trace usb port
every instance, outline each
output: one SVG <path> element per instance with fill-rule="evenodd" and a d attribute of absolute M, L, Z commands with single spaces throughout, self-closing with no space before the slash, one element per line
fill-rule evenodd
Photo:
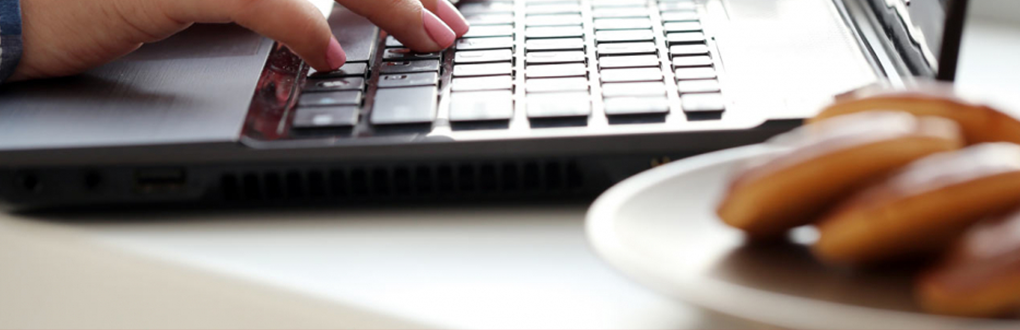
<path fill-rule="evenodd" d="M 135 192 L 143 194 L 162 194 L 182 191 L 186 185 L 186 172 L 184 168 L 152 168 L 136 170 L 135 175 Z"/>

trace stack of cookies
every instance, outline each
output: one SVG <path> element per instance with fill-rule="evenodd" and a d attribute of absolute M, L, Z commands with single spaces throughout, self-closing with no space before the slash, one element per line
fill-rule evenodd
<path fill-rule="evenodd" d="M 944 86 L 928 86 L 902 90 L 866 90 L 845 97 L 803 127 L 768 141 L 780 151 L 747 162 L 738 168 L 717 213 L 726 224 L 744 231 L 753 241 L 767 241 L 782 237 L 793 228 L 813 224 L 821 234 L 811 248 L 820 261 L 839 266 L 862 267 L 914 258 L 935 258 L 938 262 L 918 277 L 917 292 L 920 307 L 935 313 L 980 317 L 1004 316 L 1020 309 L 1020 212 L 1020 121 L 993 109 L 954 98 Z"/>

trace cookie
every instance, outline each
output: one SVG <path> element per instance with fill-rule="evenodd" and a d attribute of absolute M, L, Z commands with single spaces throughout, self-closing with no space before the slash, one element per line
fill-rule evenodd
<path fill-rule="evenodd" d="M 990 107 L 966 101 L 957 97 L 949 85 L 924 84 L 902 89 L 879 88 L 866 88 L 839 98 L 836 103 L 823 110 L 819 115 L 809 121 L 809 123 L 843 115 L 867 111 L 902 111 L 921 116 L 936 116 L 954 120 L 959 124 L 968 144 L 991 142 L 1010 142 L 1020 144 L 1020 122 L 1011 116 Z"/>
<path fill-rule="evenodd" d="M 943 249 L 968 226 L 987 216 L 1004 212 L 1020 204 L 1020 146 L 1009 143 L 990 143 L 976 145 L 962 150 L 929 156 L 911 164 L 883 181 L 862 190 L 839 205 L 817 223 L 820 236 L 813 249 L 817 257 L 826 262 L 855 265 L 884 261 L 901 257 L 926 255 Z"/>
<path fill-rule="evenodd" d="M 944 260 L 920 277 L 917 282 L 917 298 L 923 309 L 933 313 L 973 317 L 997 317 L 1015 315 L 1020 309 L 1020 211 L 1008 215 L 990 219 L 971 227 L 947 254 Z"/>
<path fill-rule="evenodd" d="M 903 112 L 867 112 L 843 116 L 805 126 L 772 139 L 765 144 L 780 150 L 743 164 L 734 175 L 727 192 L 717 209 L 718 216 L 728 225 L 740 229 L 755 238 L 770 238 L 779 236 L 789 229 L 810 223 L 823 210 L 868 180 L 882 176 L 915 160 L 931 154 L 961 148 L 963 143 L 956 124 L 949 120 L 932 117 L 917 117 Z"/>

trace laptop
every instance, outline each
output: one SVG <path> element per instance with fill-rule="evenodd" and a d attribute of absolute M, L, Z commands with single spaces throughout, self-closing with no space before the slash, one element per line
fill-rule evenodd
<path fill-rule="evenodd" d="M 330 1 L 317 0 L 347 52 L 349 62 L 337 72 L 314 72 L 284 47 L 234 25 L 198 25 L 170 39 L 150 45 L 118 61 L 73 77 L 0 86 L 0 199 L 9 209 L 149 203 L 201 204 L 356 203 L 367 200 L 552 199 L 593 196 L 628 176 L 687 156 L 758 142 L 796 127 L 839 94 L 874 83 L 907 84 L 918 77 L 953 80 L 967 0 L 463 0 L 456 3 L 473 28 L 449 50 L 427 54 L 413 53 L 363 18 Z"/>

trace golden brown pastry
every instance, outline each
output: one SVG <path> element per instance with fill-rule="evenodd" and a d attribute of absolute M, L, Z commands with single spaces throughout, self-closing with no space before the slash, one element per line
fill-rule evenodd
<path fill-rule="evenodd" d="M 1020 311 L 1020 213 L 1014 213 L 1009 215 L 988 220 L 970 228 L 948 253 L 945 260 L 918 279 L 917 292 L 919 303 L 926 311 L 943 314 L 974 317 L 991 317 L 1006 316 Z"/>
<path fill-rule="evenodd" d="M 970 144 L 989 142 L 1011 142 L 1020 144 L 1020 121 L 1008 115 L 987 106 L 972 103 L 953 96 L 954 93 L 950 85 L 924 84 L 903 89 L 893 89 L 881 87 L 867 88 L 840 97 L 836 103 L 823 110 L 819 115 L 808 122 L 814 122 L 842 115 L 867 111 L 902 111 L 921 116 L 936 116 L 954 120 L 960 125 L 966 140 Z"/>
<path fill-rule="evenodd" d="M 917 117 L 901 112 L 869 112 L 839 117 L 805 126 L 770 140 L 767 144 L 782 150 L 747 163 L 736 174 L 724 199 L 716 211 L 724 222 L 744 231 L 754 238 L 771 238 L 784 233 L 789 229 L 810 223 L 823 210 L 868 180 L 882 176 L 915 160 L 931 154 L 960 148 L 963 142 L 957 125 L 949 120 L 932 117 Z"/>
<path fill-rule="evenodd" d="M 824 261 L 843 264 L 861 264 L 942 250 L 968 226 L 987 216 L 1004 212 L 1020 204 L 1020 146 L 1008 143 L 991 143 L 973 146 L 959 151 L 934 155 L 915 162 L 881 182 L 862 190 L 836 207 L 818 222 L 820 237 L 813 247 L 817 256 Z"/>

